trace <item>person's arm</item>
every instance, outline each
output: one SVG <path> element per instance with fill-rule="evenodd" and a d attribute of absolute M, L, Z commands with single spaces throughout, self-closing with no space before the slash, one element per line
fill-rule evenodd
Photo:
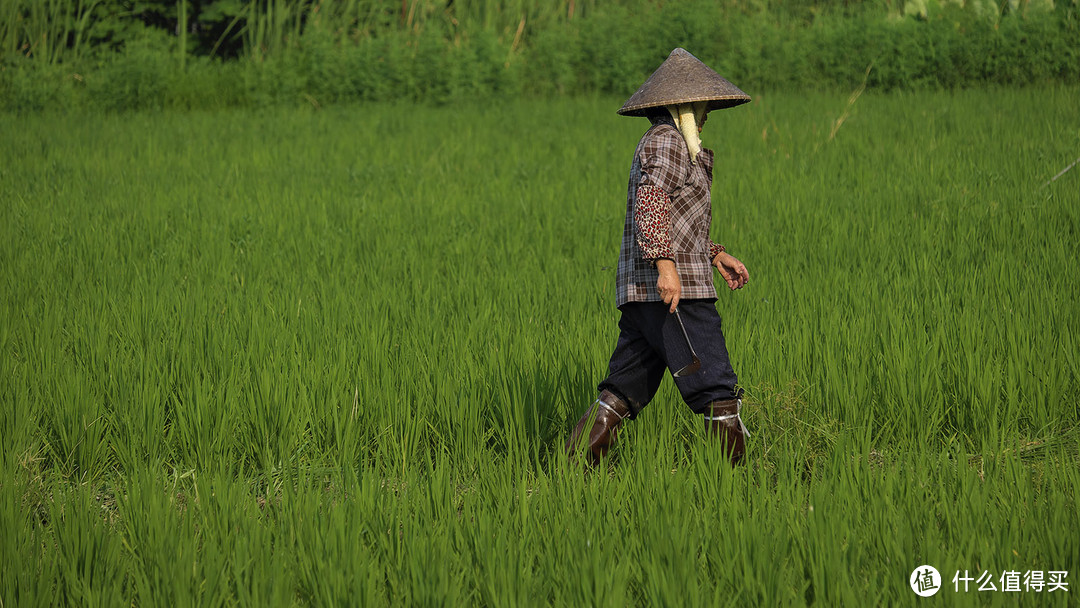
<path fill-rule="evenodd" d="M 670 241 L 671 219 L 671 204 L 670 197 L 661 187 L 653 185 L 643 185 L 638 188 L 635 207 L 636 238 L 644 259 L 654 264 L 660 273 L 657 287 L 664 302 L 671 304 L 672 313 L 681 297 L 681 282 L 673 258 Z"/>
<path fill-rule="evenodd" d="M 748 283 L 749 279 L 749 274 L 744 264 L 726 252 L 723 246 L 712 242 L 710 249 L 710 253 L 712 256 L 713 264 L 727 283 L 731 290 L 739 289 Z"/>
<path fill-rule="evenodd" d="M 670 197 L 661 187 L 653 185 L 641 185 L 637 191 L 635 210 L 636 239 L 644 259 L 653 263 L 661 259 L 673 260 L 670 238 L 672 209 Z"/>
<path fill-rule="evenodd" d="M 664 302 L 672 305 L 669 310 L 673 313 L 681 298 L 681 282 L 671 249 L 670 235 L 672 222 L 672 205 L 670 193 L 679 187 L 684 180 L 689 158 L 680 136 L 673 130 L 663 130 L 654 134 L 643 147 L 635 207 L 636 238 L 643 258 L 656 266 L 659 273 L 657 288 Z"/>

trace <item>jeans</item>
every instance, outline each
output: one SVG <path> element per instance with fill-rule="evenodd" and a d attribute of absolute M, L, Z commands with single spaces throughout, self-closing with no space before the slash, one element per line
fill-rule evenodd
<path fill-rule="evenodd" d="M 668 312 L 669 305 L 662 302 L 630 302 L 621 307 L 620 334 L 609 364 L 609 374 L 598 386 L 598 390 L 609 390 L 628 402 L 632 419 L 650 402 L 658 389 L 666 369 L 674 372 L 691 363 L 692 355 L 675 315 Z M 742 389 L 737 387 L 737 378 L 730 363 L 719 316 L 711 299 L 681 300 L 678 308 L 691 343 L 701 362 L 699 372 L 673 380 L 684 400 L 695 413 L 703 413 L 708 405 L 715 401 L 741 398 Z"/>

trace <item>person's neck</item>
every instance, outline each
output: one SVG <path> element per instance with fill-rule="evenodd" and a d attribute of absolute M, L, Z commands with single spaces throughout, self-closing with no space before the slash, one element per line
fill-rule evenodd
<path fill-rule="evenodd" d="M 650 116 L 650 121 L 653 126 L 660 124 L 667 124 L 674 127 L 676 126 L 673 118 L 669 115 L 653 114 L 655 115 Z"/>

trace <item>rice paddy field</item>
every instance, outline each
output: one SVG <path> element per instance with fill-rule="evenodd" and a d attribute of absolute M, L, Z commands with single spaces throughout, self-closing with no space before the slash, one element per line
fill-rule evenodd
<path fill-rule="evenodd" d="M 747 394 L 748 466 L 730 470 L 668 378 L 650 407 L 625 428 L 606 468 L 587 473 L 561 453 L 569 429 L 594 398 L 617 334 L 614 283 L 631 153 L 647 121 L 615 116 L 622 99 L 588 98 L 445 106 L 379 105 L 120 114 L 0 114 L 0 606 L 653 605 L 1076 605 L 1080 568 L 1080 165 L 1063 172 L 1080 154 L 1080 89 L 1054 87 L 923 93 L 759 93 L 752 104 L 713 114 L 702 140 L 716 151 L 712 236 L 750 267 L 750 285 L 717 301 L 733 363 Z M 1004 591 L 1006 574 L 1064 571 L 1067 589 Z M 923 600 L 908 586 L 913 570 L 926 563 L 942 572 L 941 592 Z M 954 572 L 991 576 L 997 592 L 953 587 Z"/>

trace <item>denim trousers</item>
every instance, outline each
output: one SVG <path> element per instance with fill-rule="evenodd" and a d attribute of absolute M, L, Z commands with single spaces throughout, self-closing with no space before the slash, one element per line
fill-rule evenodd
<path fill-rule="evenodd" d="M 631 302 L 621 306 L 620 334 L 609 364 L 608 376 L 598 385 L 598 391 L 608 390 L 629 403 L 632 419 L 650 402 L 658 389 L 666 369 L 674 373 L 692 361 L 691 350 L 674 314 L 668 313 L 670 306 L 662 302 Z M 730 363 L 719 316 L 712 299 L 681 300 L 678 309 L 690 341 L 701 362 L 699 371 L 690 375 L 673 379 L 683 399 L 695 413 L 703 413 L 709 404 L 715 401 L 741 398 L 742 389 L 737 387 L 737 377 Z"/>

